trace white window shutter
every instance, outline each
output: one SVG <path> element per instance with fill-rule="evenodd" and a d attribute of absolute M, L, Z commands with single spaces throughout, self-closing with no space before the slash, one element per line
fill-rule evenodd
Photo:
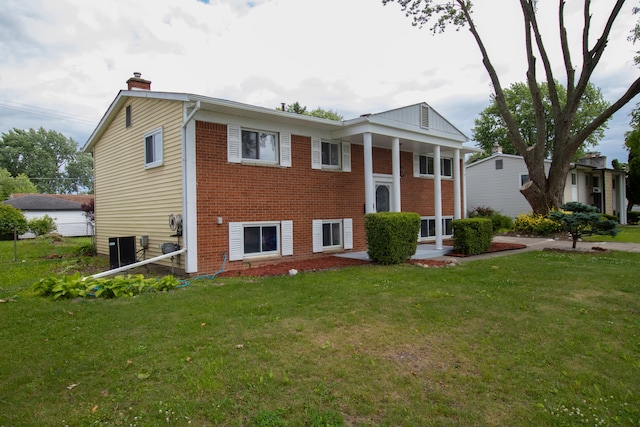
<path fill-rule="evenodd" d="M 283 167 L 291 167 L 291 133 L 280 133 L 280 165 Z"/>
<path fill-rule="evenodd" d="M 323 247 L 322 224 L 323 224 L 322 220 L 312 220 L 312 230 L 313 252 L 315 253 L 323 251 Z"/>
<path fill-rule="evenodd" d="M 351 144 L 348 142 L 342 142 L 342 170 L 346 172 L 351 172 Z"/>
<path fill-rule="evenodd" d="M 293 221 L 289 220 L 281 221 L 281 256 L 288 256 L 293 255 Z"/>
<path fill-rule="evenodd" d="M 343 245 L 344 249 L 353 249 L 353 226 L 351 218 L 344 218 L 343 221 Z"/>
<path fill-rule="evenodd" d="M 241 163 L 242 158 L 241 151 L 241 127 L 238 125 L 229 124 L 227 127 L 227 142 L 228 158 L 228 162 L 233 163 Z"/>
<path fill-rule="evenodd" d="M 413 155 L 413 176 L 415 177 L 419 177 L 420 175 L 420 155 L 415 153 Z"/>
<path fill-rule="evenodd" d="M 243 256 L 243 228 L 242 223 L 230 222 L 229 225 L 229 261 L 242 260 Z"/>
<path fill-rule="evenodd" d="M 322 169 L 322 145 L 320 137 L 313 137 L 312 135 L 311 142 L 311 163 L 312 169 Z"/>

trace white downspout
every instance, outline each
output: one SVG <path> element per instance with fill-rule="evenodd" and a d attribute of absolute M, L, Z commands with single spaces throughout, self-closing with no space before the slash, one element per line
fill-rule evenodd
<path fill-rule="evenodd" d="M 185 273 L 193 273 L 198 271 L 197 252 L 197 202 L 196 185 L 195 130 L 195 125 L 189 126 L 195 115 L 201 109 L 201 103 L 198 99 L 192 111 L 187 115 L 185 106 L 185 118 L 182 127 L 182 168 L 183 202 L 183 237 L 184 247 L 188 249 L 185 258 Z M 188 130 L 192 130 L 193 138 L 187 139 Z"/>

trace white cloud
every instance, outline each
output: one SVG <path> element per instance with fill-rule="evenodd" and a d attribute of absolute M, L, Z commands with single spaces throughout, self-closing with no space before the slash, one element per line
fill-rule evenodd
<path fill-rule="evenodd" d="M 210 0 L 209 4 L 194 0 L 151 0 L 98 2 L 79 0 L 31 1 L 5 0 L 7 13 L 0 16 L 0 98 L 50 109 L 97 122 L 134 70 L 151 80 L 153 90 L 196 93 L 269 107 L 297 101 L 311 109 L 318 106 L 339 110 L 346 118 L 424 101 L 429 103 L 469 136 L 477 114 L 488 104 L 491 87 L 478 50 L 468 30 L 452 31 L 433 36 L 428 29 L 414 28 L 395 3 L 383 7 L 380 0 Z M 516 2 L 479 2 L 474 16 L 504 87 L 525 79 L 521 16 Z M 632 60 L 635 49 L 625 40 L 636 20 L 627 7 L 616 26 L 594 82 L 609 100 L 621 95 L 638 74 Z M 12 128 L 45 127 L 68 133 L 83 143 L 93 129 L 77 122 L 51 121 L 44 115 L 30 117 L 2 107 L 0 100 L 0 133 Z M 600 148 L 607 156 L 623 158 L 622 139 L 628 109 L 610 130 Z M 557 32 L 555 4 L 540 2 L 546 38 Z M 567 2 L 569 34 L 574 42 L 579 35 L 576 30 L 582 22 L 582 11 L 574 7 L 577 2 Z M 600 29 L 608 2 L 600 2 L 593 6 L 593 29 Z M 548 50 L 554 61 L 559 58 L 556 45 Z M 562 62 L 554 70 L 562 82 Z M 574 50 L 573 62 L 580 63 L 580 53 Z"/>

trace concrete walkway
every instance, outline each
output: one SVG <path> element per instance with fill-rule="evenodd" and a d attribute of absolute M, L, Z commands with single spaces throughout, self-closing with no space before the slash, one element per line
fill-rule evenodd
<path fill-rule="evenodd" d="M 541 251 L 547 248 L 571 249 L 573 243 L 569 240 L 558 240 L 547 238 L 525 237 L 504 236 L 500 235 L 494 237 L 493 241 L 507 243 L 524 244 L 527 248 L 488 253 L 465 257 L 451 257 L 445 255 L 434 259 L 442 259 L 463 261 L 492 258 L 501 256 L 505 256 L 528 251 Z M 640 244 L 636 243 L 604 242 L 587 242 L 579 241 L 576 246 L 576 250 L 589 250 L 594 247 L 612 250 L 640 253 Z"/>
<path fill-rule="evenodd" d="M 434 244 L 418 244 L 416 252 L 411 259 L 428 259 L 458 261 L 458 262 L 472 260 L 491 258 L 530 251 L 540 251 L 546 248 L 558 248 L 571 249 L 573 243 L 569 240 L 557 240 L 546 238 L 524 237 L 504 236 L 500 235 L 493 238 L 493 242 L 512 243 L 526 245 L 526 248 L 488 253 L 478 255 L 463 257 L 455 257 L 446 255 L 453 250 L 453 246 L 445 246 L 441 249 L 437 249 Z M 605 249 L 640 253 L 640 244 L 634 243 L 604 242 L 583 242 L 581 241 L 577 243 L 577 250 L 587 250 L 593 247 L 597 247 Z M 353 252 L 335 255 L 336 256 L 355 259 L 369 260 L 366 250 L 361 252 Z"/>

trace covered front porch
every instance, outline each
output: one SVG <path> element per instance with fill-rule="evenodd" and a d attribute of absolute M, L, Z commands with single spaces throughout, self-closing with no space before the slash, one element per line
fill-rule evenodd
<path fill-rule="evenodd" d="M 363 146 L 364 165 L 365 214 L 385 211 L 402 212 L 403 197 L 417 197 L 410 190 L 401 186 L 402 177 L 409 177 L 433 181 L 433 200 L 426 204 L 430 205 L 428 216 L 434 225 L 435 232 L 428 235 L 434 243 L 422 244 L 417 256 L 424 257 L 439 256 L 450 249 L 443 245 L 444 229 L 444 220 L 443 203 L 446 199 L 449 203 L 446 214 L 447 219 L 461 219 L 466 210 L 464 174 L 462 164 L 464 154 L 479 151 L 462 145 L 468 138 L 425 103 L 410 106 L 377 114 L 364 115 L 356 119 L 345 121 L 342 128 L 332 133 L 334 138 Z M 374 173 L 374 150 L 380 148 L 391 152 L 391 173 Z M 400 153 L 411 153 L 413 161 L 411 168 L 402 165 Z M 451 181 L 453 185 L 448 184 L 449 191 L 443 192 L 443 181 Z M 423 210 L 420 214 L 424 217 L 428 214 Z M 451 201 L 453 201 L 453 210 L 451 213 Z"/>

